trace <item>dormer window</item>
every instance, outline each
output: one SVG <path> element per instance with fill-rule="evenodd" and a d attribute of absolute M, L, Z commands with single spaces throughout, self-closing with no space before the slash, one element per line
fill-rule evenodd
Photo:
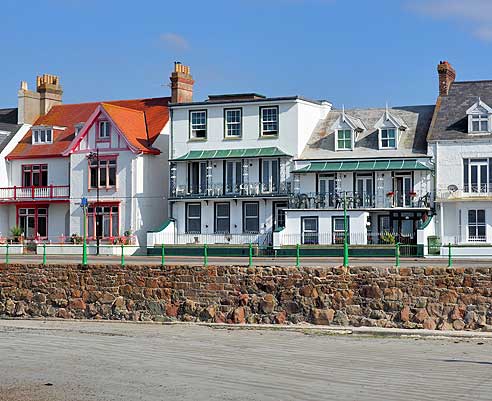
<path fill-rule="evenodd" d="M 352 130 L 348 129 L 341 129 L 337 130 L 337 150 L 352 150 Z"/>
<path fill-rule="evenodd" d="M 491 122 L 492 110 L 488 105 L 479 98 L 478 97 L 478 101 L 471 106 L 466 112 L 468 119 L 468 133 L 487 133 L 491 131 L 490 126 Z"/>
<path fill-rule="evenodd" d="M 110 121 L 100 121 L 99 124 L 99 139 L 104 140 L 109 140 L 110 138 L 111 130 L 111 126 L 109 122 Z"/>
<path fill-rule="evenodd" d="M 50 128 L 36 128 L 32 130 L 32 144 L 50 144 L 53 142 L 53 138 L 52 129 Z"/>
<path fill-rule="evenodd" d="M 392 149 L 396 148 L 396 142 L 397 138 L 396 131 L 398 131 L 394 128 L 387 128 L 379 130 L 381 131 L 380 135 L 381 141 L 381 149 Z"/>
<path fill-rule="evenodd" d="M 75 135 L 78 135 L 82 129 L 84 125 L 85 124 L 81 122 L 81 123 L 76 124 L 75 127 Z"/>

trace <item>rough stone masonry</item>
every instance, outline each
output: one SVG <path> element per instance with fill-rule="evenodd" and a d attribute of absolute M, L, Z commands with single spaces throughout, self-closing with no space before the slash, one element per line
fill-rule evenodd
<path fill-rule="evenodd" d="M 436 329 L 449 330 L 492 330 L 492 268 L 375 268 L 371 267 L 331 268 L 259 267 L 215 266 L 206 267 L 180 266 L 103 266 L 51 265 L 45 267 L 30 265 L 0 265 L 0 317 L 17 318 L 42 317 L 168 321 L 172 320 L 237 323 L 297 323 L 306 322 L 314 324 Z"/>

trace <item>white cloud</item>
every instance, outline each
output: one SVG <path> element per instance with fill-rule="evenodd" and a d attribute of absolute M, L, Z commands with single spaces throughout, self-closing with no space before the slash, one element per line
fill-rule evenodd
<path fill-rule="evenodd" d="M 451 20 L 460 23 L 464 23 L 467 29 L 476 37 L 485 41 L 492 41 L 492 20 L 490 16 L 492 15 L 492 0 L 418 0 L 408 3 L 409 8 L 422 14 L 430 16 L 437 19 Z"/>
<path fill-rule="evenodd" d="M 182 51 L 187 50 L 191 47 L 190 46 L 189 42 L 182 36 L 178 34 L 174 33 L 166 33 L 160 35 L 160 39 L 162 42 L 176 50 L 180 50 Z"/>

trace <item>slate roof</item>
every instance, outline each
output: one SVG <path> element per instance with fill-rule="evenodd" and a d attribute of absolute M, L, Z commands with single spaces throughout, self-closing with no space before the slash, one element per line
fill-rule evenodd
<path fill-rule="evenodd" d="M 66 104 L 55 106 L 45 115 L 38 118 L 33 125 L 67 127 L 63 130 L 53 129 L 53 144 L 32 145 L 32 130 L 29 130 L 13 151 L 8 155 L 8 159 L 38 158 L 47 157 L 62 156 L 68 149 L 75 137 L 76 124 L 85 123 L 100 105 L 108 112 L 130 143 L 144 153 L 159 153 L 159 150 L 152 147 L 159 134 L 168 121 L 169 117 L 168 105 L 170 97 L 155 98 L 74 104 Z M 129 116 L 138 116 L 130 119 Z"/>
<path fill-rule="evenodd" d="M 324 160 L 333 159 L 389 158 L 398 157 L 427 156 L 427 145 L 426 138 L 433 114 L 434 105 L 419 105 L 417 106 L 406 106 L 389 108 L 389 113 L 396 118 L 403 121 L 408 128 L 400 134 L 398 149 L 379 150 L 378 139 L 378 130 L 373 127 L 385 112 L 386 108 L 355 109 L 345 110 L 345 114 L 353 118 L 360 119 L 366 128 L 362 133 L 357 133 L 354 150 L 350 151 L 335 151 L 335 132 L 331 127 L 342 114 L 342 110 L 333 110 L 329 112 L 326 118 L 319 123 L 306 146 L 301 154 L 300 159 Z"/>
<path fill-rule="evenodd" d="M 22 125 L 17 124 L 17 108 L 9 108 L 7 109 L 0 109 L 0 152 L 2 152 L 5 147 L 21 127 Z"/>
<path fill-rule="evenodd" d="M 452 83 L 448 95 L 439 96 L 436 106 L 436 114 L 435 121 L 429 133 L 428 137 L 428 141 L 465 139 L 469 140 L 478 139 L 483 139 L 483 136 L 470 135 L 467 133 L 468 129 L 468 122 L 466 112 L 471 106 L 477 102 L 479 98 L 492 108 L 492 80 L 486 81 L 465 81 Z"/>

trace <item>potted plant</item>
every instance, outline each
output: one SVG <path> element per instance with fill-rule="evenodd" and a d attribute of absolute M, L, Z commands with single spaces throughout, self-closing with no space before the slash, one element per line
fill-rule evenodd
<path fill-rule="evenodd" d="M 22 228 L 21 228 L 18 226 L 13 226 L 10 231 L 14 243 L 20 243 L 22 242 L 23 232 Z"/>

